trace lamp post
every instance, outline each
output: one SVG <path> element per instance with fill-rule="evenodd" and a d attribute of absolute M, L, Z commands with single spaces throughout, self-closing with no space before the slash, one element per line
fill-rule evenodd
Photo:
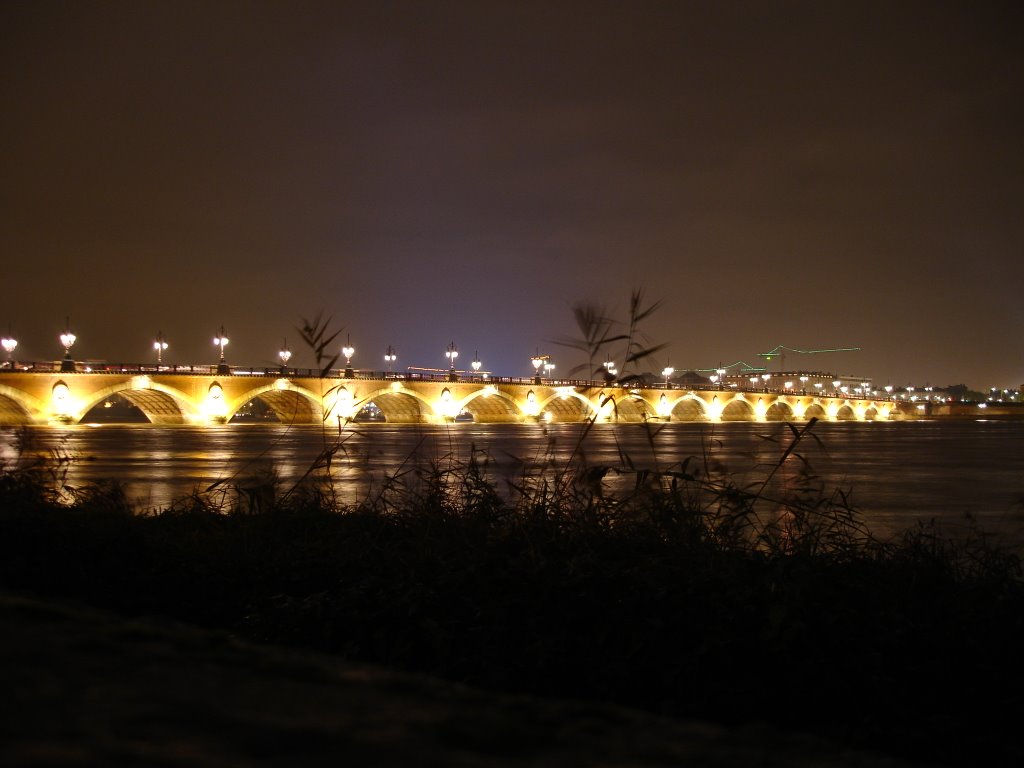
<path fill-rule="evenodd" d="M 799 379 L 801 383 L 801 393 L 806 395 L 806 385 L 809 377 L 805 375 L 800 375 Z"/>
<path fill-rule="evenodd" d="M 278 353 L 279 358 L 281 362 L 280 374 L 285 377 L 288 373 L 287 365 L 292 355 L 292 353 L 288 347 L 286 338 L 284 339 L 282 347 Z"/>
<path fill-rule="evenodd" d="M 771 377 L 771 374 L 767 373 L 763 373 L 761 377 L 764 387 L 764 391 L 767 392 L 768 390 L 768 381 Z"/>
<path fill-rule="evenodd" d="M 554 363 L 549 360 L 544 363 L 545 376 L 549 379 L 551 378 L 551 373 L 556 367 Z"/>
<path fill-rule="evenodd" d="M 230 341 L 226 336 L 223 325 L 219 328 L 219 332 L 213 339 L 213 344 L 219 348 L 219 360 L 216 372 L 220 375 L 225 375 L 230 374 L 230 369 L 226 363 L 225 353 L 224 349 Z"/>
<path fill-rule="evenodd" d="M 834 390 L 834 395 L 838 396 L 839 388 L 841 384 L 841 380 L 834 380 L 832 383 Z"/>
<path fill-rule="evenodd" d="M 391 373 L 393 364 L 397 358 L 397 354 L 391 345 L 389 344 L 386 349 L 384 356 L 385 361 L 387 366 L 387 370 L 389 374 Z"/>
<path fill-rule="evenodd" d="M 354 377 L 354 372 L 351 365 L 351 358 L 353 357 L 355 350 L 351 345 L 350 339 L 350 335 L 347 334 L 346 339 L 346 345 L 342 347 L 341 351 L 346 360 L 344 373 L 344 377 L 349 379 Z"/>
<path fill-rule="evenodd" d="M 534 380 L 534 384 L 542 384 L 541 380 L 540 369 L 543 364 L 546 357 L 539 356 L 539 351 L 530 359 L 535 371 Z"/>
<path fill-rule="evenodd" d="M 720 363 L 718 368 L 716 370 L 716 374 L 718 378 L 718 385 L 720 390 L 724 389 L 726 370 Z"/>
<path fill-rule="evenodd" d="M 69 318 L 66 317 L 66 331 L 60 335 L 59 340 L 65 351 L 64 357 L 61 363 L 61 372 L 75 372 L 75 365 L 70 355 L 70 350 L 76 340 L 76 336 L 71 332 L 70 327 Z"/>
<path fill-rule="evenodd" d="M 153 343 L 153 347 L 156 352 L 157 362 L 158 369 L 162 364 L 162 354 L 169 346 L 164 337 L 161 330 L 158 332 Z"/>
<path fill-rule="evenodd" d="M 18 341 L 11 336 L 5 336 L 0 343 L 7 355 L 7 367 L 15 368 L 12 357 L 13 353 L 18 345 Z"/>
<path fill-rule="evenodd" d="M 478 374 L 483 363 L 479 360 L 477 351 L 475 351 L 473 361 L 471 362 L 471 366 L 475 374 Z"/>
<path fill-rule="evenodd" d="M 759 379 L 757 376 L 751 376 L 749 379 L 751 385 L 751 389 L 756 389 Z"/>
<path fill-rule="evenodd" d="M 445 355 L 449 362 L 449 374 L 448 379 L 453 382 L 458 380 L 456 369 L 456 360 L 459 354 L 456 346 L 452 340 L 446 348 Z"/>
<path fill-rule="evenodd" d="M 614 379 L 617 375 L 617 367 L 615 362 L 609 356 L 603 363 L 605 370 L 605 379 L 608 380 Z"/>
<path fill-rule="evenodd" d="M 675 369 L 671 366 L 666 366 L 661 372 L 665 379 L 665 385 L 666 389 L 671 388 L 670 378 L 674 373 Z"/>

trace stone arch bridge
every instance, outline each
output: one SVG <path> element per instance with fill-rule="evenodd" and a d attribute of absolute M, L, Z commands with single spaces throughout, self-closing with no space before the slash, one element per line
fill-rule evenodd
<path fill-rule="evenodd" d="M 444 423 L 464 420 L 484 423 L 577 422 L 592 418 L 602 422 L 675 421 L 803 421 L 815 417 L 822 420 L 883 420 L 903 417 L 896 403 L 887 400 L 758 390 L 695 390 L 654 386 L 635 388 L 593 382 L 474 377 L 453 380 L 443 375 L 383 374 L 321 377 L 310 371 L 269 369 L 245 372 L 135 366 L 87 372 L 0 370 L 0 424 L 77 424 L 95 407 L 116 395 L 125 398 L 142 411 L 153 425 L 209 425 L 225 423 L 252 400 L 262 401 L 281 422 L 298 424 L 357 419 L 363 408 L 373 402 L 378 417 L 393 423 Z"/>

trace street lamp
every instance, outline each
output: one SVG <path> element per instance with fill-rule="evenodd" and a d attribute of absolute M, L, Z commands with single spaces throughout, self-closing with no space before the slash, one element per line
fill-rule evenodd
<path fill-rule="evenodd" d="M 801 390 L 802 394 L 806 394 L 806 384 L 809 378 L 809 377 L 805 375 L 800 375 L 799 379 L 801 383 Z"/>
<path fill-rule="evenodd" d="M 719 390 L 724 389 L 726 370 L 720 363 L 716 373 L 718 380 Z"/>
<path fill-rule="evenodd" d="M 354 372 L 351 366 L 351 359 L 354 354 L 355 350 L 351 345 L 350 339 L 350 335 L 347 334 L 346 339 L 346 345 L 342 347 L 341 351 L 346 360 L 344 375 L 345 378 L 354 378 Z"/>
<path fill-rule="evenodd" d="M 838 396 L 838 390 L 841 384 L 841 380 L 834 380 L 832 383 L 834 390 L 834 394 Z"/>
<path fill-rule="evenodd" d="M 617 374 L 617 367 L 615 362 L 609 357 L 604 361 L 603 365 L 606 370 L 606 378 L 614 378 Z"/>
<path fill-rule="evenodd" d="M 482 363 L 478 357 L 478 353 L 476 350 L 474 353 L 474 358 L 470 365 L 475 373 L 479 373 Z"/>
<path fill-rule="evenodd" d="M 820 382 L 815 382 L 814 386 L 818 391 L 819 396 L 824 386 L 824 384 L 823 383 L 819 381 Z"/>
<path fill-rule="evenodd" d="M 765 373 L 761 375 L 761 379 L 763 380 L 765 392 L 767 392 L 767 387 L 768 381 L 771 377 L 771 374 L 767 373 Z"/>
<path fill-rule="evenodd" d="M 459 354 L 456 346 L 452 340 L 446 348 L 445 355 L 449 362 L 449 381 L 457 381 L 456 364 L 456 360 Z"/>
<path fill-rule="evenodd" d="M 387 369 L 389 374 L 392 372 L 392 368 L 393 364 L 397 358 L 397 354 L 391 345 L 389 344 L 386 349 L 384 359 L 387 365 Z"/>
<path fill-rule="evenodd" d="M 551 372 L 555 369 L 556 365 L 548 360 L 544 365 L 545 376 L 550 379 L 551 377 Z"/>
<path fill-rule="evenodd" d="M 61 364 L 61 372 L 73 372 L 75 369 L 74 361 L 70 358 L 70 350 L 76 340 L 76 336 L 71 332 L 70 327 L 69 318 L 66 317 L 66 329 L 64 333 L 60 335 L 59 340 L 65 351 L 65 355 Z"/>
<path fill-rule="evenodd" d="M 283 376 L 287 374 L 287 366 L 292 354 L 287 345 L 287 340 L 284 339 L 282 347 L 278 353 L 279 358 L 281 362 L 280 372 Z"/>
<path fill-rule="evenodd" d="M 546 358 L 546 356 L 540 356 L 538 351 L 531 359 L 531 363 L 535 369 L 534 382 L 536 385 L 541 383 L 540 369 Z"/>
<path fill-rule="evenodd" d="M 7 355 L 7 359 L 8 367 L 14 368 L 12 357 L 14 351 L 18 345 L 18 341 L 11 336 L 4 337 L 0 343 Z"/>
<path fill-rule="evenodd" d="M 661 372 L 665 379 L 665 388 L 671 388 L 670 378 L 674 373 L 675 369 L 671 366 L 666 366 Z"/>
<path fill-rule="evenodd" d="M 162 363 L 162 354 L 169 346 L 164 337 L 161 330 L 158 332 L 153 343 L 153 347 L 156 352 L 158 368 Z"/>
<path fill-rule="evenodd" d="M 759 380 L 760 379 L 756 376 L 750 376 L 749 380 L 751 384 L 751 388 L 754 389 L 756 388 Z"/>
<path fill-rule="evenodd" d="M 230 341 L 226 336 L 223 325 L 219 328 L 219 332 L 213 339 L 213 344 L 219 347 L 219 361 L 217 371 L 218 374 L 229 374 L 230 370 L 226 363 L 224 347 L 225 348 Z"/>

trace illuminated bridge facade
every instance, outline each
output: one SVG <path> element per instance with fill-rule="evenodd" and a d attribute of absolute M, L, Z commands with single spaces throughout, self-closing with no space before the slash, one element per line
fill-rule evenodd
<path fill-rule="evenodd" d="M 253 400 L 262 401 L 282 423 L 309 424 L 357 419 L 372 402 L 377 417 L 392 423 L 445 423 L 465 420 L 483 423 L 578 422 L 593 418 L 601 422 L 679 421 L 692 422 L 810 420 L 884 420 L 904 417 L 898 405 L 890 400 L 748 389 L 696 390 L 650 385 L 638 388 L 571 380 L 468 377 L 377 373 L 320 377 L 317 372 L 292 369 L 235 370 L 189 367 L 122 366 L 98 372 L 70 372 L 31 370 L 0 370 L 0 424 L 77 424 L 94 408 L 119 395 L 141 410 L 151 423 L 161 425 L 212 425 L 226 423 Z"/>

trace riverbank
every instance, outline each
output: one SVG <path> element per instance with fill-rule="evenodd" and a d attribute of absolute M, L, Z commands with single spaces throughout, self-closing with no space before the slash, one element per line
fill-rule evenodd
<path fill-rule="evenodd" d="M 899 768 L 897 761 L 864 753 L 852 753 L 812 737 L 782 732 L 764 725 L 729 728 L 696 721 L 682 721 L 599 703 L 500 695 L 431 678 L 341 660 L 337 657 L 246 643 L 222 632 L 210 632 L 166 621 L 129 619 L 79 606 L 0 594 L 0 684 L 5 692 L 5 715 L 0 726 L 0 763 L 11 768 L 79 765 L 220 767 L 362 765 L 407 767 L 428 765 L 496 768 L 599 765 L 608 767 L 784 765 L 796 768 Z"/>
<path fill-rule="evenodd" d="M 601 702 L 734 729 L 762 723 L 779 732 L 807 732 L 844 750 L 865 750 L 932 764 L 1017 765 L 1024 756 L 1017 732 L 1017 696 L 1024 679 L 1021 564 L 980 534 L 949 540 L 923 527 L 885 545 L 873 540 L 841 495 L 812 494 L 809 485 L 783 500 L 679 470 L 654 485 L 639 475 L 635 493 L 614 499 L 596 493 L 589 471 L 565 477 L 565 484 L 527 487 L 515 506 L 497 495 L 478 466 L 416 465 L 362 506 L 341 508 L 314 488 L 282 498 L 271 487 L 240 489 L 229 506 L 217 507 L 196 495 L 159 514 L 137 515 L 115 486 L 96 487 L 63 506 L 28 474 L 5 473 L 0 491 L 0 587 L 23 594 L 91 605 L 127 617 L 160 616 L 256 642 L 465 683 L 496 694 Z"/>

